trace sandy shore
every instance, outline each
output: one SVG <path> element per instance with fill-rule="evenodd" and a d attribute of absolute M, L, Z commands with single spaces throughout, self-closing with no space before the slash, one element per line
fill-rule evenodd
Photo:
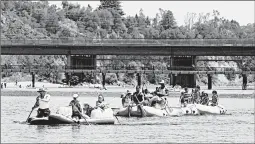
<path fill-rule="evenodd" d="M 88 85 L 83 86 L 71 87 L 64 86 L 60 84 L 54 84 L 43 82 L 36 82 L 36 88 L 26 87 L 28 85 L 32 83 L 30 82 L 19 82 L 18 85 L 22 85 L 21 89 L 13 83 L 7 83 L 7 88 L 5 88 L 1 89 L 1 96 L 33 96 L 38 95 L 36 91 L 40 87 L 44 87 L 50 94 L 60 96 L 69 96 L 73 94 L 74 93 L 83 94 L 85 95 L 89 93 L 91 95 L 95 95 L 98 93 L 115 93 L 119 94 L 124 93 L 128 90 L 134 92 L 135 90 L 136 89 L 132 86 L 121 87 L 119 86 L 111 86 L 113 85 L 106 86 L 107 90 L 101 90 L 98 88 L 89 87 Z M 249 86 L 247 90 L 241 90 L 241 86 L 222 87 L 218 87 L 214 86 L 213 89 L 218 91 L 219 95 L 223 97 L 254 97 L 254 95 L 255 91 L 254 86 Z M 148 85 L 147 87 L 150 91 L 154 91 L 157 86 L 158 85 Z M 175 92 L 170 92 L 170 96 L 179 97 L 180 93 L 179 91 Z M 201 86 L 202 91 L 204 91 L 210 94 L 211 94 L 212 90 L 208 90 L 207 91 L 207 86 Z"/>

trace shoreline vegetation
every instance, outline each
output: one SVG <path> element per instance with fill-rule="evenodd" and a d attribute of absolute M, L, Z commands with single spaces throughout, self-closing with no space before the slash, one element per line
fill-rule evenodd
<path fill-rule="evenodd" d="M 185 17 L 185 24 L 180 26 L 176 22 L 174 13 L 170 9 L 166 10 L 159 8 L 159 12 L 155 13 L 155 17 L 147 17 L 142 9 L 135 15 L 127 15 L 122 8 L 122 3 L 117 0 L 100 0 L 100 6 L 92 8 L 90 5 L 84 6 L 63 1 L 60 8 L 55 5 L 51 5 L 46 1 L 39 1 L 35 2 L 29 1 L 1 1 L 1 7 L 2 11 L 1 18 L 1 39 L 22 41 L 27 40 L 59 40 L 64 42 L 69 39 L 82 40 L 86 39 L 90 40 L 105 39 L 140 39 L 141 41 L 147 39 L 169 39 L 174 40 L 183 39 L 187 40 L 200 39 L 254 39 L 254 31 L 255 23 L 245 25 L 241 25 L 235 20 L 227 19 L 220 15 L 220 11 L 214 10 L 210 13 L 188 13 Z M 67 64 L 67 57 L 64 55 L 1 55 L 1 65 L 6 66 L 3 68 L 9 68 L 16 65 L 21 68 L 28 67 L 36 67 L 43 68 L 47 71 L 41 71 L 35 74 L 35 80 L 46 80 L 52 82 L 62 82 L 66 79 L 66 75 L 53 71 L 56 67 Z M 97 55 L 98 59 L 106 57 L 113 60 L 111 62 L 105 61 L 98 61 L 97 66 L 106 66 L 117 65 L 130 66 L 130 69 L 140 69 L 144 66 L 153 67 L 157 70 L 166 69 L 169 64 L 169 56 L 147 56 L 140 60 L 141 56 L 117 56 Z M 255 67 L 255 58 L 248 56 L 223 56 L 219 57 L 211 56 L 199 56 L 196 58 L 211 60 L 216 58 L 221 61 L 200 61 L 196 63 L 197 66 L 212 69 L 215 67 L 226 67 L 230 70 L 236 70 L 245 69 L 248 71 Z M 241 85 L 242 81 L 242 75 L 227 74 L 219 75 L 212 75 L 212 83 L 218 85 L 238 84 Z M 127 84 L 136 84 L 136 74 L 119 74 L 111 73 L 106 75 L 106 83 L 110 84 L 119 82 Z M 22 81 L 31 79 L 31 73 L 19 73 L 7 72 L 2 74 L 2 81 Z M 102 83 L 101 74 L 87 74 L 78 78 L 73 75 L 72 77 L 76 84 L 85 82 L 92 83 Z M 144 81 L 148 81 L 152 84 L 156 84 L 163 79 L 169 84 L 168 74 L 148 74 L 143 77 Z M 198 85 L 207 84 L 207 75 L 197 74 Z M 248 84 L 255 81 L 255 75 L 247 75 Z M 128 61 L 119 59 L 129 59 Z"/>

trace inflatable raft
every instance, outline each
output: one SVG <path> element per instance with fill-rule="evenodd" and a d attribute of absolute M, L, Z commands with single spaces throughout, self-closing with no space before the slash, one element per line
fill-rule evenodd
<path fill-rule="evenodd" d="M 80 124 L 102 124 L 100 125 L 107 124 L 114 124 L 115 120 L 113 114 L 113 112 L 111 108 L 104 109 L 98 108 L 93 110 L 92 109 L 91 115 L 90 117 L 86 115 L 83 115 L 83 116 L 79 121 Z M 72 108 L 70 107 L 61 107 L 56 114 L 53 114 L 49 116 L 49 121 L 50 121 L 54 124 L 68 124 L 77 123 L 71 117 L 72 112 Z M 86 120 L 83 118 L 84 116 L 86 119 Z"/>
<path fill-rule="evenodd" d="M 48 117 L 36 118 L 38 117 L 32 117 L 28 119 L 28 123 L 31 125 L 46 125 L 50 124 Z"/>
<path fill-rule="evenodd" d="M 29 121 L 28 121 L 30 125 L 45 125 L 62 124 L 72 124 L 77 123 L 77 122 L 72 119 L 71 116 L 72 112 L 72 108 L 70 107 L 60 107 L 56 114 L 51 114 L 49 117 L 39 118 L 34 117 L 29 119 Z M 93 110 L 92 109 L 91 115 L 90 117 L 86 115 L 82 115 L 86 118 L 86 120 L 82 117 L 79 121 L 78 123 L 80 124 L 94 124 L 103 125 L 114 124 L 115 120 L 113 114 L 113 112 L 111 108 L 108 108 L 104 110 L 100 109 L 102 108 L 98 108 Z"/>
<path fill-rule="evenodd" d="M 201 115 L 208 114 L 217 115 L 221 115 L 226 114 L 226 112 L 227 110 L 221 105 L 214 106 L 210 106 L 198 104 L 196 104 L 196 107 L 199 112 Z"/>
<path fill-rule="evenodd" d="M 200 114 L 198 110 L 196 108 L 194 104 L 189 104 L 185 107 L 170 107 L 170 116 L 174 116 L 189 115 L 198 115 Z"/>
<path fill-rule="evenodd" d="M 132 117 L 149 117 L 158 116 L 160 117 L 167 116 L 169 112 L 169 111 L 170 110 L 166 111 L 168 109 L 160 110 L 162 109 L 157 109 L 153 107 L 147 106 L 142 106 L 142 108 L 138 106 L 132 106 L 134 107 L 129 106 L 131 107 L 120 108 L 116 113 L 115 116 Z"/>

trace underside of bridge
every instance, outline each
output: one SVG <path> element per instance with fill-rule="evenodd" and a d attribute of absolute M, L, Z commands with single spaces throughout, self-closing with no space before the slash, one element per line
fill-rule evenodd
<path fill-rule="evenodd" d="M 91 70 L 102 69 L 106 70 L 120 68 L 125 70 L 130 69 L 130 65 L 125 67 L 123 65 L 119 64 L 115 64 L 116 62 L 125 61 L 131 61 L 133 60 L 139 62 L 147 60 L 146 63 L 151 62 L 155 62 L 159 61 L 160 63 L 160 59 L 144 59 L 144 56 L 140 56 L 135 58 L 129 59 L 125 59 L 124 56 L 117 58 L 105 58 L 105 56 L 87 55 L 67 55 L 68 64 L 67 67 L 71 69 L 84 69 Z M 183 70 L 182 67 L 189 67 L 195 70 L 196 62 L 196 57 L 194 56 L 172 56 L 167 57 L 167 69 L 175 68 L 175 70 Z M 169 74 L 168 80 L 169 79 L 170 79 L 169 84 L 174 86 L 177 84 L 182 86 L 183 87 L 195 87 L 196 83 L 196 74 Z M 74 75 L 79 77 L 79 79 L 83 79 L 85 77 L 86 73 L 81 72 L 79 73 L 66 73 L 66 77 L 68 82 L 70 78 L 70 77 Z M 142 73 L 138 73 L 136 74 L 137 80 L 137 84 L 141 86 L 144 81 L 142 79 L 143 75 Z M 105 84 L 105 73 L 102 73 L 102 81 L 103 87 Z M 154 68 L 158 66 L 154 66 L 151 68 L 139 67 L 133 69 L 156 69 Z M 104 63 L 102 66 L 102 64 L 97 65 L 97 63 Z M 159 68 L 157 69 L 161 69 L 163 68 Z"/>

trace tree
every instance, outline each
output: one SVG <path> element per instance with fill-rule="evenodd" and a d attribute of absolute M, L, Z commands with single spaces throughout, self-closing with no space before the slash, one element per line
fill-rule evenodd
<path fill-rule="evenodd" d="M 102 9 L 110 9 L 108 8 L 113 9 L 116 11 L 117 11 L 117 13 L 121 16 L 125 15 L 124 11 L 122 9 L 120 4 L 122 3 L 118 0 L 100 0 L 100 3 L 99 10 Z"/>
<path fill-rule="evenodd" d="M 163 12 L 162 21 L 161 19 L 160 23 L 163 27 L 165 31 L 166 30 L 171 28 L 173 28 L 171 29 L 176 28 L 176 24 L 175 19 L 173 15 L 172 11 L 168 10 L 164 13 Z"/>

